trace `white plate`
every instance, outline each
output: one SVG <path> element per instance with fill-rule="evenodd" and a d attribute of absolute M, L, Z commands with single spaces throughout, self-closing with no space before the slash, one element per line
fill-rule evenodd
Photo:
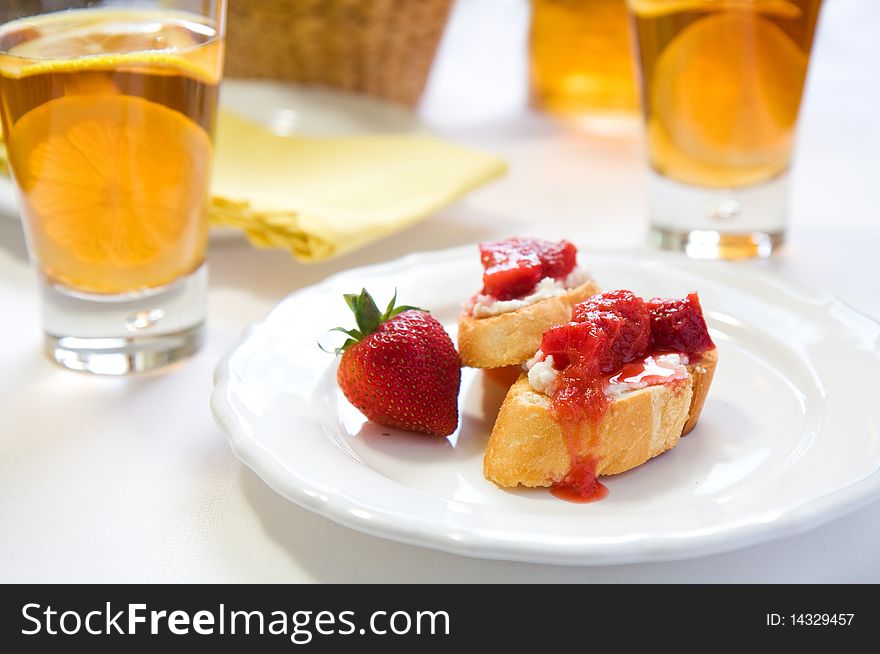
<path fill-rule="evenodd" d="M 446 441 L 402 433 L 366 422 L 344 398 L 335 383 L 336 360 L 315 345 L 331 327 L 353 322 L 341 294 L 367 287 L 382 303 L 397 286 L 402 301 L 431 309 L 453 334 L 460 303 L 478 286 L 481 271 L 475 246 L 409 257 L 373 267 L 348 271 L 288 297 L 262 322 L 254 325 L 217 367 L 211 408 L 237 455 L 280 494 L 306 508 L 355 529 L 386 538 L 470 556 L 561 564 L 602 564 L 677 559 L 710 554 L 802 531 L 869 502 L 880 494 L 880 406 L 877 401 L 877 381 L 880 377 L 880 326 L 835 299 L 820 297 L 742 267 L 691 261 L 674 255 L 583 253 L 588 265 L 604 288 L 630 288 L 644 295 L 679 296 L 698 288 L 720 356 L 717 374 L 698 429 L 675 449 L 628 473 L 604 479 L 611 493 L 604 501 L 585 505 L 562 502 L 543 490 L 504 491 L 482 478 L 482 453 L 504 390 L 475 370 L 463 370 L 461 429 Z"/>

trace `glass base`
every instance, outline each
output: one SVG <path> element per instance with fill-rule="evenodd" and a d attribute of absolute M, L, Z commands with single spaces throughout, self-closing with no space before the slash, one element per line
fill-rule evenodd
<path fill-rule="evenodd" d="M 58 337 L 47 334 L 45 341 L 46 353 L 52 361 L 70 370 L 103 375 L 121 375 L 151 371 L 187 358 L 199 350 L 203 340 L 203 324 L 183 332 L 150 338 L 108 339 L 83 339 L 72 337 Z"/>
<path fill-rule="evenodd" d="M 661 248 L 682 251 L 695 258 L 738 259 L 770 257 L 783 242 L 788 211 L 789 191 L 789 176 L 785 174 L 764 183 L 742 188 L 722 189 L 705 188 L 673 181 L 652 171 L 649 181 L 649 207 L 652 243 Z"/>
<path fill-rule="evenodd" d="M 662 249 L 680 251 L 695 259 L 715 259 L 738 260 L 770 257 L 784 243 L 784 232 L 769 233 L 755 232 L 740 234 L 731 234 L 705 230 L 679 231 L 652 226 L 650 236 L 652 244 Z"/>
<path fill-rule="evenodd" d="M 42 310 L 46 352 L 49 359 L 68 369 L 104 375 L 121 375 L 158 369 L 191 356 L 202 345 L 206 308 L 207 268 L 203 266 L 194 273 L 168 286 L 136 294 L 109 296 L 84 294 L 41 280 Z"/>

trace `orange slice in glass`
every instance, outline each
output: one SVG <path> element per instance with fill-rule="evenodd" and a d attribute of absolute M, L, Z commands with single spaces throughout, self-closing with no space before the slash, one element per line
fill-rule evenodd
<path fill-rule="evenodd" d="M 159 104 L 137 97 L 117 95 L 109 96 L 64 97 L 50 101 L 27 113 L 11 128 L 9 138 L 12 162 L 28 212 L 42 233 L 80 261 L 128 268 L 147 264 L 183 236 L 192 217 L 204 205 L 212 144 L 205 131 L 180 113 Z"/>
<path fill-rule="evenodd" d="M 754 12 L 731 11 L 701 18 L 684 29 L 662 53 L 655 68 L 650 98 L 654 114 L 676 148 L 691 157 L 710 164 L 741 166 L 759 165 L 778 156 L 779 151 L 787 147 L 796 121 L 809 58 L 778 26 Z"/>
<path fill-rule="evenodd" d="M 44 16 L 38 21 L 19 19 L 0 26 L 0 39 L 7 43 L 8 52 L 0 57 L 5 76 L 17 78 L 46 73 L 128 69 L 133 71 L 149 69 L 150 74 L 186 75 L 210 84 L 219 84 L 221 48 L 199 48 L 217 39 L 217 32 L 212 24 L 193 20 L 194 16 L 183 12 L 119 9 L 88 9 L 58 12 Z"/>

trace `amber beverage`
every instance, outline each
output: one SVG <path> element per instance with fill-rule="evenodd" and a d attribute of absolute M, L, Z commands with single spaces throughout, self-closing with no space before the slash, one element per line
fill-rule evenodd
<path fill-rule="evenodd" d="M 565 116 L 632 117 L 636 115 L 638 103 L 626 0 L 532 0 L 531 57 L 531 98 L 534 106 Z"/>
<path fill-rule="evenodd" d="M 652 218 L 666 244 L 699 250 L 690 231 L 720 247 L 715 256 L 733 258 L 768 254 L 781 242 L 784 229 L 787 175 L 821 0 L 629 0 L 637 37 L 650 164 L 655 176 Z M 675 197 L 679 185 L 681 202 Z"/>
<path fill-rule="evenodd" d="M 7 25 L 0 33 L 0 113 L 36 261 L 49 280 L 89 293 L 124 293 L 167 284 L 198 269 L 204 258 L 207 228 L 206 217 L 207 185 L 212 153 L 211 140 L 222 57 L 221 44 L 206 25 L 178 15 L 130 10 L 80 10 Z M 146 35 L 132 31 L 132 26 L 153 24 Z M 149 53 L 151 45 L 165 45 L 161 52 Z"/>
<path fill-rule="evenodd" d="M 178 355 L 154 356 L 176 334 L 177 354 L 195 347 L 195 335 L 203 322 L 204 263 L 207 238 L 207 205 L 213 146 L 212 141 L 223 58 L 222 20 L 224 1 L 207 1 L 205 15 L 174 10 L 175 2 L 119 4 L 83 8 L 77 2 L 68 10 L 25 15 L 0 26 L 0 118 L 25 224 L 31 258 L 42 279 L 44 320 L 53 358 L 66 366 L 98 372 L 127 372 L 129 368 L 144 369 L 175 359 Z M 65 343 L 82 346 L 89 337 L 98 337 L 95 348 L 119 339 L 103 359 L 92 350 L 70 352 Z M 140 343 L 150 354 L 138 361 L 128 356 Z M 118 359 L 119 370 L 104 365 L 118 354 L 129 360 Z"/>

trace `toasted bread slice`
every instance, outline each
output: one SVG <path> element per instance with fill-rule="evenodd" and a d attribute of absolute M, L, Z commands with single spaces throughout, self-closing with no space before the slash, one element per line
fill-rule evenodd
<path fill-rule="evenodd" d="M 598 286 L 591 280 L 570 290 L 563 295 L 545 299 L 513 311 L 494 316 L 480 318 L 464 313 L 459 317 L 458 334 L 458 348 L 463 366 L 478 368 L 497 368 L 524 363 L 539 349 L 544 331 L 553 326 L 569 321 L 572 306 L 599 292 Z"/>
<path fill-rule="evenodd" d="M 687 366 L 689 377 L 678 382 L 656 385 L 629 392 L 611 402 L 598 428 L 598 438 L 594 438 L 594 426 L 585 424 L 579 439 L 581 455 L 596 458 L 596 476 L 617 474 L 635 467 L 675 446 L 689 425 L 693 428 L 704 403 L 717 361 L 717 352 L 713 349 Z M 500 410 L 484 458 L 484 476 L 504 488 L 520 485 L 531 487 L 549 486 L 563 480 L 571 469 L 571 460 L 561 428 L 552 415 L 550 398 L 531 389 L 526 375 L 522 375 L 509 391 Z"/>

